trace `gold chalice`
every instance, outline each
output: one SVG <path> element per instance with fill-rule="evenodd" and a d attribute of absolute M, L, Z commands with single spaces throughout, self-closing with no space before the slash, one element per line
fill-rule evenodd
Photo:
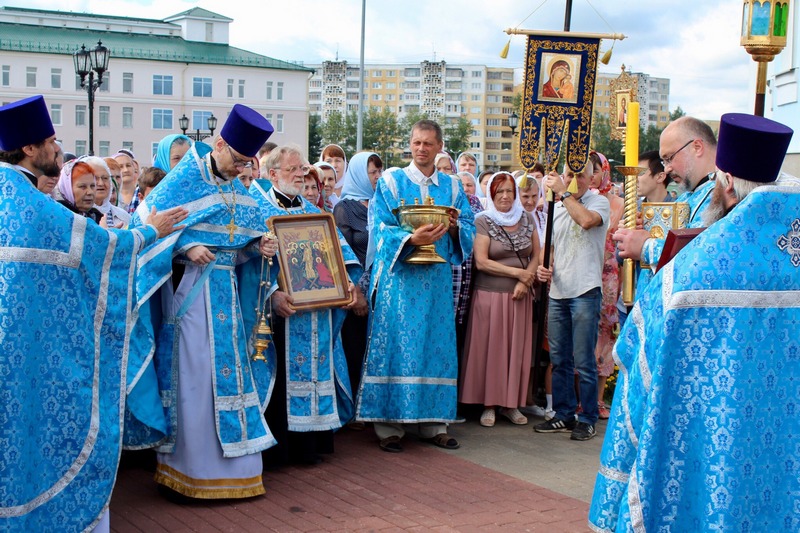
<path fill-rule="evenodd" d="M 402 199 L 400 207 L 394 209 L 393 213 L 399 218 L 402 228 L 410 232 L 428 224 L 436 225 L 441 224 L 448 226 L 451 208 L 450 206 L 433 205 L 433 197 L 428 197 L 426 203 L 420 205 L 415 198 L 415 205 L 406 205 Z M 425 264 L 446 263 L 447 261 L 436 252 L 434 243 L 425 245 L 419 245 L 405 258 L 403 262 L 414 264 Z"/>

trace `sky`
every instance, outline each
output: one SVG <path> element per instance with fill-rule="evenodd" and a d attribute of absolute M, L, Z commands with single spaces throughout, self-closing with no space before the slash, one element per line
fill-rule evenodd
<path fill-rule="evenodd" d="M 740 45 L 742 0 L 573 0 L 571 31 L 626 34 L 627 38 L 615 43 L 611 62 L 600 71 L 617 74 L 622 64 L 633 71 L 670 79 L 670 111 L 679 106 L 688 114 L 706 120 L 717 120 L 725 112 L 752 113 L 755 91 L 756 64 Z M 509 37 L 503 32 L 508 27 L 563 31 L 566 0 L 366 0 L 365 63 L 417 63 L 426 59 L 452 62 L 524 69 L 525 37 L 513 36 L 507 60 L 498 56 Z M 275 58 L 312 64 L 337 58 L 359 63 L 362 0 L 230 0 L 224 2 L 173 0 L 61 0 L 56 8 L 50 0 L 11 0 L 8 5 L 45 9 L 161 19 L 198 6 L 233 19 L 230 29 L 230 45 Z M 608 49 L 613 41 L 603 40 L 600 53 Z"/>

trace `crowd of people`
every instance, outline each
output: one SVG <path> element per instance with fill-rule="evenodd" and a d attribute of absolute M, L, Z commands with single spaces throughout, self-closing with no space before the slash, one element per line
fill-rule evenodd
<path fill-rule="evenodd" d="M 108 506 L 121 450 L 155 449 L 155 480 L 164 496 L 173 500 L 246 498 L 264 494 L 262 472 L 291 463 L 314 465 L 334 451 L 335 431 L 372 429 L 383 452 L 401 453 L 406 433 L 446 450 L 461 447 L 448 426 L 473 415 L 487 429 L 501 418 L 523 427 L 535 416 L 535 433 L 568 433 L 573 441 L 593 439 L 597 420 L 610 418 L 590 520 L 601 531 L 640 521 L 662 525 L 674 499 L 659 487 L 678 480 L 686 529 L 697 530 L 698 517 L 747 512 L 737 497 L 720 503 L 700 479 L 720 464 L 707 447 L 716 446 L 721 459 L 741 460 L 747 438 L 758 439 L 745 411 L 733 410 L 738 436 L 702 421 L 728 400 L 741 402 L 739 369 L 753 380 L 764 379 L 758 361 L 769 342 L 797 343 L 788 325 L 799 307 L 797 274 L 779 277 L 787 253 L 791 269 L 800 265 L 796 180 L 778 175 L 792 130 L 755 116 L 725 115 L 718 139 L 706 123 L 686 116 L 664 129 L 659 150 L 641 154 L 638 196 L 646 202 L 674 202 L 667 188 L 674 180 L 690 210 L 688 227 L 710 227 L 661 273 L 655 273 L 665 242 L 642 228 L 622 228 L 623 204 L 606 156 L 592 151 L 583 169 L 549 173 L 540 163 L 529 171 L 480 171 L 476 155 L 465 152 L 453 159 L 444 149 L 441 127 L 429 119 L 415 123 L 409 140 L 411 163 L 387 169 L 378 153 L 366 151 L 348 155 L 338 144 L 325 145 L 317 163 L 298 146 L 271 144 L 272 125 L 255 110 L 235 104 L 218 135 L 199 143 L 181 134 L 164 137 L 147 165 L 125 148 L 110 157 L 68 154 L 58 142 L 42 96 L 0 107 L 0 203 L 5 213 L 0 233 L 4 346 L 3 395 L 38 400 L 9 406 L 2 420 L 3 438 L 16 453 L 0 495 L 8 512 L 0 516 L 13 529 L 47 530 L 55 516 L 99 531 L 108 530 Z M 279 243 L 271 225 L 282 216 L 331 214 L 341 250 L 347 303 L 341 307 L 295 305 L 292 276 L 318 281 L 320 259 L 309 244 L 299 272 L 283 272 L 279 259 L 296 240 Z M 427 203 L 447 207 L 447 221 L 408 229 L 397 212 L 402 206 Z M 624 258 L 641 261 L 635 307 L 622 304 L 620 266 Z M 733 322 L 750 319 L 766 327 L 746 355 Z M 776 398 L 798 393 L 796 346 L 781 369 L 789 380 Z M 695 338 L 721 358 L 704 357 L 680 359 Z M 680 386 L 689 365 L 715 386 Z M 739 471 L 720 473 L 756 490 L 764 479 Z M 420 246 L 432 247 L 442 262 L 415 262 L 411 254 Z M 269 321 L 265 358 L 254 357 L 262 319 Z M 614 405 L 606 404 L 605 383 L 619 369 Z M 781 478 L 789 487 L 798 485 L 797 466 L 787 466 Z M 771 291 L 779 303 L 760 302 L 746 291 Z M 746 158 L 748 142 L 763 147 L 760 157 Z M 778 412 L 787 406 L 781 398 L 763 400 Z M 776 242 L 754 249 L 763 232 Z M 30 437 L 51 443 L 43 450 L 29 444 Z M 774 467 L 784 453 L 760 457 Z M 769 316 L 743 312 L 769 307 Z"/>

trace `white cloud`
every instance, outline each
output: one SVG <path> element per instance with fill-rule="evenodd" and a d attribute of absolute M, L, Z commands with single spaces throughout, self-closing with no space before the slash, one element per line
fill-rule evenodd
<path fill-rule="evenodd" d="M 623 63 L 638 71 L 671 80 L 670 109 L 680 105 L 688 114 L 714 120 L 726 111 L 751 112 L 754 95 L 755 64 L 739 44 L 741 2 L 737 0 L 650 0 L 644 3 L 633 0 L 578 0 L 573 3 L 572 31 L 625 33 L 628 38 L 615 44 L 612 61 L 603 71 L 615 71 Z M 367 0 L 366 63 L 415 62 L 436 58 L 455 63 L 469 63 L 522 68 L 524 64 L 524 37 L 514 36 L 508 60 L 499 59 L 499 52 L 508 39 L 504 29 L 516 26 L 536 8 L 536 12 L 521 24 L 524 29 L 563 30 L 564 1 L 464 0 Z M 200 7 L 234 19 L 230 29 L 230 42 L 234 46 L 280 59 L 316 63 L 337 57 L 358 63 L 360 46 L 361 0 L 294 0 L 290 2 L 271 0 L 255 4 L 248 0 L 230 0 L 224 3 L 201 2 Z M 158 19 L 195 7 L 198 3 L 184 0 L 63 0 L 56 9 Z M 29 0 L 24 7 L 54 9 L 51 1 Z M 612 43 L 603 42 L 603 51 Z"/>

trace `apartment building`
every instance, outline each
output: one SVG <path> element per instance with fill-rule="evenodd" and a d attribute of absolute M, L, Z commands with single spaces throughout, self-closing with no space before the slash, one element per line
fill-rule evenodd
<path fill-rule="evenodd" d="M 111 50 L 109 66 L 95 95 L 94 114 L 94 154 L 107 157 L 123 147 L 133 150 L 145 165 L 160 139 L 169 134 L 180 133 L 179 118 L 185 116 L 190 119 L 187 134 L 208 135 L 207 118 L 214 114 L 220 129 L 234 104 L 239 103 L 249 106 L 264 114 L 274 125 L 276 132 L 271 139 L 278 143 L 292 142 L 305 145 L 308 133 L 308 79 L 311 69 L 230 46 L 228 41 L 231 19 L 201 8 L 195 8 L 161 20 L 0 6 L 0 102 L 5 103 L 37 94 L 45 96 L 57 134 L 67 150 L 80 154 L 88 151 L 88 95 L 75 72 L 72 54 L 84 44 L 89 51 L 100 41 Z"/>
<path fill-rule="evenodd" d="M 637 81 L 637 95 L 640 106 L 640 125 L 644 130 L 651 126 L 662 129 L 669 123 L 670 112 L 669 107 L 669 100 L 670 80 L 666 78 L 657 78 L 645 73 L 628 73 Z M 608 116 L 613 95 L 610 86 L 611 81 L 619 77 L 619 73 L 608 73 L 598 72 L 596 81 L 594 105 L 595 112 Z"/>
<path fill-rule="evenodd" d="M 358 111 L 359 99 L 363 99 L 365 111 L 370 106 L 381 109 L 387 106 L 402 119 L 407 113 L 422 112 L 443 125 L 456 122 L 463 116 L 472 125 L 471 148 L 478 158 L 480 167 L 508 170 L 512 164 L 512 133 L 508 126 L 508 116 L 512 113 L 514 69 L 489 67 L 482 65 L 449 64 L 444 61 L 424 61 L 416 63 L 365 65 L 363 90 L 359 90 L 360 65 L 340 61 L 327 61 L 319 65 L 308 65 L 315 70 L 308 84 L 309 112 L 318 115 L 325 121 L 333 110 L 343 114 Z"/>

